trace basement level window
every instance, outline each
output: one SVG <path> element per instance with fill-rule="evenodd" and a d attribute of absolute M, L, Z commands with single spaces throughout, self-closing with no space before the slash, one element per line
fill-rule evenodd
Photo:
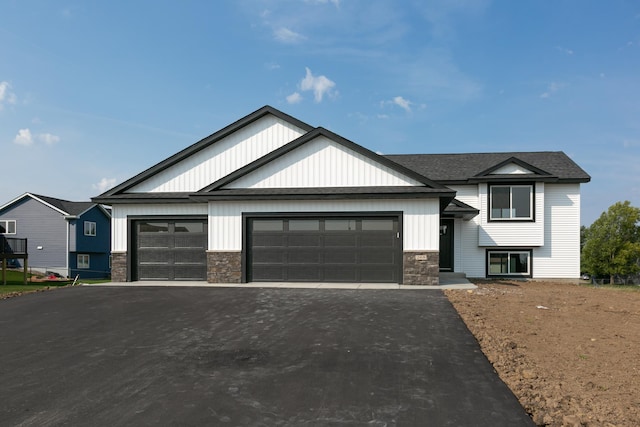
<path fill-rule="evenodd" d="M 487 256 L 488 260 L 488 276 L 531 276 L 531 251 L 489 251 Z"/>
<path fill-rule="evenodd" d="M 77 268 L 80 269 L 89 269 L 90 267 L 90 255 L 86 254 L 78 254 L 77 257 Z"/>
<path fill-rule="evenodd" d="M 16 234 L 16 221 L 14 220 L 0 220 L 0 234 Z"/>

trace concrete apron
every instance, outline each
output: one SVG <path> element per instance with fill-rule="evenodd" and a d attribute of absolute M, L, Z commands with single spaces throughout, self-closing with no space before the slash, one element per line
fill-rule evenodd
<path fill-rule="evenodd" d="M 328 283 L 306 282 L 256 282 L 239 284 L 219 283 L 210 283 L 198 281 L 147 281 L 125 282 L 112 282 L 97 284 L 85 285 L 88 286 L 110 286 L 133 287 L 197 287 L 230 288 L 288 288 L 311 289 L 375 289 L 380 290 L 385 289 L 414 290 L 461 289 L 476 289 L 477 287 L 464 278 L 448 278 L 440 281 L 440 285 L 435 286 L 429 285 L 409 285 L 377 283 Z"/>

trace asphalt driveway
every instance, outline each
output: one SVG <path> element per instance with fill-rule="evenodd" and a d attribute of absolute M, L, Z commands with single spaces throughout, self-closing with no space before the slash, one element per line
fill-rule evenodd
<path fill-rule="evenodd" d="M 84 286 L 28 295 L 0 301 L 0 425 L 13 426 L 83 425 L 104 426 L 219 426 L 325 425 L 358 426 L 529 426 L 533 424 L 508 388 L 500 381 L 476 342 L 441 291 L 219 288 L 117 288 Z"/>

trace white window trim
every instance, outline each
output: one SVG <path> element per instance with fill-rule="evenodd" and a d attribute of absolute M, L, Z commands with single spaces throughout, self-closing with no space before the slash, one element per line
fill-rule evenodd
<path fill-rule="evenodd" d="M 534 219 L 534 196 L 535 188 L 533 184 L 518 184 L 516 185 L 502 184 L 500 185 L 490 185 L 488 190 L 489 194 L 489 220 L 494 221 L 530 221 Z M 530 208 L 528 217 L 515 217 L 511 216 L 508 218 L 493 218 L 493 188 L 504 188 L 506 187 L 510 189 L 509 194 L 510 215 L 513 215 L 513 195 L 512 188 L 522 187 L 526 187 L 530 189 L 529 196 L 529 202 Z"/>
<path fill-rule="evenodd" d="M 89 269 L 90 267 L 90 255 L 86 254 L 77 254 L 77 269 Z M 86 263 L 85 260 L 85 256 L 86 258 Z"/>
<path fill-rule="evenodd" d="M 16 235 L 17 233 L 17 224 L 16 220 L 6 220 L 2 219 L 4 220 L 0 220 L 0 223 L 4 223 L 4 229 L 7 231 L 4 233 L 0 233 L 0 234 L 9 235 Z M 9 225 L 11 222 L 13 225 L 13 232 L 8 231 L 10 230 Z"/>
<path fill-rule="evenodd" d="M 487 250 L 487 276 L 520 276 L 527 277 L 532 275 L 531 271 L 532 259 L 533 255 L 531 251 L 527 250 L 500 250 L 498 249 L 494 250 Z M 524 273 L 520 272 L 494 273 L 491 273 L 491 254 L 507 254 L 509 261 L 512 254 L 516 255 L 525 254 L 527 255 L 527 272 Z M 510 261 L 506 264 L 510 267 Z"/>
<path fill-rule="evenodd" d="M 88 221 L 84 221 L 84 235 L 87 236 L 96 236 L 97 232 L 97 227 L 96 222 Z M 89 226 L 89 230 L 87 230 L 87 226 Z M 90 232 L 93 231 L 93 233 Z"/>

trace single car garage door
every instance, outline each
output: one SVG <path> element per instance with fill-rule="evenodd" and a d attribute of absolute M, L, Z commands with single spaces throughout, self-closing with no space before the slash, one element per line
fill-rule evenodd
<path fill-rule="evenodd" d="M 247 218 L 248 254 L 248 266 L 247 281 L 318 282 L 370 282 L 399 283 L 401 277 L 402 251 L 398 215 L 391 217 L 312 217 L 290 218 Z"/>
<path fill-rule="evenodd" d="M 133 280 L 206 280 L 207 270 L 206 266 L 207 228 L 206 220 L 140 220 L 134 222 L 135 232 L 135 244 Z"/>

